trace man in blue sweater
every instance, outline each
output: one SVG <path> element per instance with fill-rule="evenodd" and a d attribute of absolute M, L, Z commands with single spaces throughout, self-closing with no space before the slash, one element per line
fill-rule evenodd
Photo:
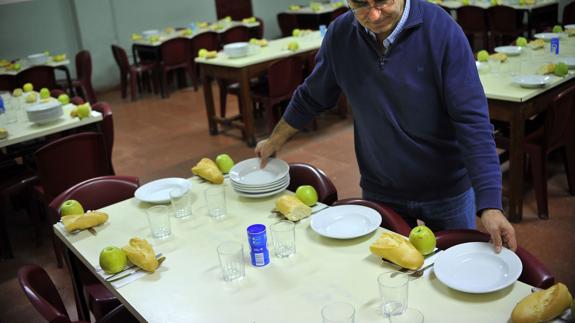
<path fill-rule="evenodd" d="M 421 0 L 347 0 L 351 10 L 331 24 L 316 58 L 316 66 L 313 72 L 296 91 L 284 115 L 268 139 L 259 142 L 255 150 L 264 166 L 269 156 L 280 150 L 284 143 L 317 115 L 335 105 L 341 91 L 345 94 L 352 107 L 354 117 L 355 149 L 361 176 L 361 185 L 365 199 L 381 202 L 393 208 L 413 226 L 418 218 L 434 230 L 461 228 L 475 228 L 475 215 L 480 216 L 483 225 L 489 233 L 498 252 L 503 243 L 515 251 L 516 242 L 514 229 L 502 213 L 501 192 L 501 174 L 488 114 L 487 102 L 467 39 L 455 21 L 442 8 Z"/>

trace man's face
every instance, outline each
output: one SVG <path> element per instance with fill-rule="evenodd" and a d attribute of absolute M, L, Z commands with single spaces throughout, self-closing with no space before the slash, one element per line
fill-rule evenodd
<path fill-rule="evenodd" d="M 389 34 L 399 21 L 403 12 L 404 4 L 404 0 L 348 0 L 350 8 L 354 10 L 355 17 L 359 21 L 361 25 L 367 28 L 377 34 Z"/>

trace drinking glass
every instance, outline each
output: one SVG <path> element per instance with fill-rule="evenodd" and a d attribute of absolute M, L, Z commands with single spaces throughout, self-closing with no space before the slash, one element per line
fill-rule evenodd
<path fill-rule="evenodd" d="M 295 225 L 292 221 L 282 220 L 270 226 L 271 234 L 272 232 L 274 254 L 279 258 L 286 258 L 295 255 L 296 251 L 295 236 Z"/>
<path fill-rule="evenodd" d="M 222 242 L 217 248 L 217 251 L 223 278 L 224 281 L 232 281 L 241 279 L 245 277 L 245 265 L 243 251 L 243 246 L 241 243 L 232 241 Z"/>
<path fill-rule="evenodd" d="M 171 204 L 175 217 L 179 219 L 189 219 L 192 215 L 191 190 L 184 188 L 180 187 L 176 187 L 169 192 Z"/>
<path fill-rule="evenodd" d="M 158 205 L 151 207 L 147 210 L 147 214 L 152 236 L 158 239 L 163 239 L 169 237 L 171 233 L 170 214 L 168 206 L 162 205 Z"/>
<path fill-rule="evenodd" d="M 227 214 L 226 207 L 226 201 L 225 188 L 222 184 L 214 187 L 208 188 L 204 193 L 208 211 L 209 216 L 215 219 L 223 218 Z"/>
<path fill-rule="evenodd" d="M 423 322 L 423 315 L 417 310 L 413 308 L 408 308 L 408 290 L 409 278 L 408 274 L 395 271 L 391 271 L 380 274 L 378 278 L 378 282 L 381 300 L 382 302 L 381 307 L 383 316 L 387 318 L 390 323 L 400 323 L 407 322 L 418 323 Z"/>
<path fill-rule="evenodd" d="M 322 308 L 321 312 L 323 323 L 354 323 L 355 319 L 355 308 L 351 304 L 344 302 L 335 302 L 326 305 Z"/>

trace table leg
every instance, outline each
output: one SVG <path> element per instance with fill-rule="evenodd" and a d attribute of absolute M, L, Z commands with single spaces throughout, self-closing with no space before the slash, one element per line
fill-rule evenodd
<path fill-rule="evenodd" d="M 204 98 L 207 115 L 210 135 L 218 135 L 218 128 L 217 124 L 215 120 L 215 113 L 214 100 L 212 90 L 212 80 L 204 71 L 202 80 L 203 86 Z"/>
<path fill-rule="evenodd" d="M 250 92 L 250 81 L 249 76 L 246 72 L 242 72 L 240 83 L 241 114 L 243 119 L 244 127 L 244 131 L 245 139 L 249 147 L 254 147 L 256 143 L 255 138 L 254 120 L 253 119 L 252 102 Z"/>
<path fill-rule="evenodd" d="M 79 320 L 90 321 L 90 316 L 88 303 L 85 297 L 83 290 L 83 285 L 81 279 L 76 257 L 68 248 L 64 246 L 64 252 L 65 262 L 71 278 L 78 317 Z"/>
<path fill-rule="evenodd" d="M 513 222 L 520 222 L 522 217 L 523 180 L 524 156 L 524 151 L 523 147 L 524 135 L 525 121 L 522 117 L 520 109 L 516 109 L 514 112 L 513 117 L 510 123 L 510 144 L 509 171 L 510 175 L 509 182 L 509 220 Z"/>
<path fill-rule="evenodd" d="M 67 66 L 63 65 L 61 66 L 56 66 L 55 68 L 60 70 L 64 71 L 64 72 L 66 76 L 66 80 L 68 84 L 69 94 L 72 96 L 78 95 L 75 93 L 75 89 L 73 88 L 71 76 L 69 70 Z"/>

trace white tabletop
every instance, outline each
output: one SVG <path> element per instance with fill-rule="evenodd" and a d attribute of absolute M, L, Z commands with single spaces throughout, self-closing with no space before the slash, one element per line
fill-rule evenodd
<path fill-rule="evenodd" d="M 18 61 L 21 65 L 21 67 L 18 71 L 10 70 L 9 70 L 5 68 L 0 68 L 0 75 L 16 75 L 21 72 L 33 66 L 33 65 L 29 64 L 28 60 L 26 59 L 22 59 Z M 66 66 L 70 64 L 70 61 L 67 59 L 62 61 L 56 62 L 51 59 L 53 58 L 50 58 L 45 64 L 41 64 L 43 65 L 55 67 L 62 66 Z"/>
<path fill-rule="evenodd" d="M 499 4 L 509 6 L 518 10 L 530 10 L 539 8 L 559 3 L 557 0 L 545 0 L 543 1 L 536 1 L 536 3 L 528 5 L 521 5 L 516 1 L 503 1 Z M 436 2 L 437 4 L 450 9 L 456 9 L 460 7 L 464 6 L 462 1 L 454 0 L 446 0 L 448 1 Z M 491 1 L 483 0 L 470 0 L 468 5 L 477 6 L 485 9 L 493 6 Z"/>
<path fill-rule="evenodd" d="M 96 111 L 92 111 L 91 116 L 83 119 L 73 118 L 70 115 L 70 111 L 74 108 L 74 104 L 68 104 L 63 107 L 63 116 L 59 119 L 53 122 L 46 124 L 36 124 L 29 121 L 26 114 L 25 109 L 29 104 L 25 103 L 18 107 L 17 108 L 17 121 L 13 123 L 7 123 L 4 115 L 1 126 L 8 130 L 8 137 L 5 139 L 0 139 L 0 148 L 9 146 L 18 143 L 38 138 L 52 134 L 101 121 L 103 119 L 101 113 Z"/>
<path fill-rule="evenodd" d="M 256 49 L 249 55 L 244 57 L 234 58 L 230 58 L 225 55 L 223 51 L 219 52 L 217 57 L 212 59 L 202 58 L 197 58 L 194 60 L 198 63 L 228 67 L 239 68 L 289 56 L 319 48 L 323 39 L 318 31 L 314 31 L 300 37 L 286 37 L 269 41 L 268 46 L 266 47 L 262 47 L 252 46 Z M 297 42 L 299 46 L 299 49 L 295 51 L 288 50 L 288 43 Z"/>
<path fill-rule="evenodd" d="M 283 13 L 294 14 L 296 14 L 317 15 L 334 12 L 338 7 L 330 4 L 319 4 L 319 8 L 318 10 L 314 10 L 309 6 L 305 6 L 299 7 L 301 8 L 297 10 L 293 10 L 289 9 L 283 12 Z"/>
<path fill-rule="evenodd" d="M 130 199 L 102 209 L 109 214 L 109 221 L 97 229 L 97 234 L 93 235 L 87 231 L 69 235 L 57 224 L 53 231 L 92 270 L 97 266 L 100 250 L 107 246 L 125 246 L 130 238 L 137 236 L 145 238 L 153 244 L 156 252 L 160 252 L 167 258 L 158 270 L 117 289 L 104 282 L 141 321 L 156 322 L 317 322 L 321 321 L 320 310 L 325 304 L 335 301 L 343 301 L 353 304 L 356 309 L 356 322 L 384 322 L 379 313 L 378 274 L 392 268 L 370 253 L 369 246 L 384 231 L 380 227 L 375 233 L 352 240 L 336 240 L 321 237 L 310 228 L 309 217 L 296 224 L 297 255 L 287 260 L 281 260 L 272 256 L 270 265 L 259 268 L 250 265 L 246 229 L 250 224 L 261 223 L 268 226 L 278 220 L 278 216 L 271 213 L 277 196 L 261 199 L 251 199 L 239 197 L 225 180 L 229 214 L 225 220 L 217 222 L 208 217 L 202 192 L 211 185 L 192 178 L 193 218 L 187 222 L 178 222 L 172 217 L 172 236 L 166 240 L 160 241 L 151 238 L 145 212 L 150 205 Z M 412 281 L 409 288 L 409 306 L 419 310 L 425 315 L 425 322 L 507 322 L 516 303 L 530 292 L 530 285 L 518 282 L 500 291 L 487 294 L 467 294 L 446 288 L 432 273 Z M 224 283 L 220 272 L 216 250 L 216 245 L 229 240 L 243 242 L 246 261 L 246 278 L 238 282 Z"/>

